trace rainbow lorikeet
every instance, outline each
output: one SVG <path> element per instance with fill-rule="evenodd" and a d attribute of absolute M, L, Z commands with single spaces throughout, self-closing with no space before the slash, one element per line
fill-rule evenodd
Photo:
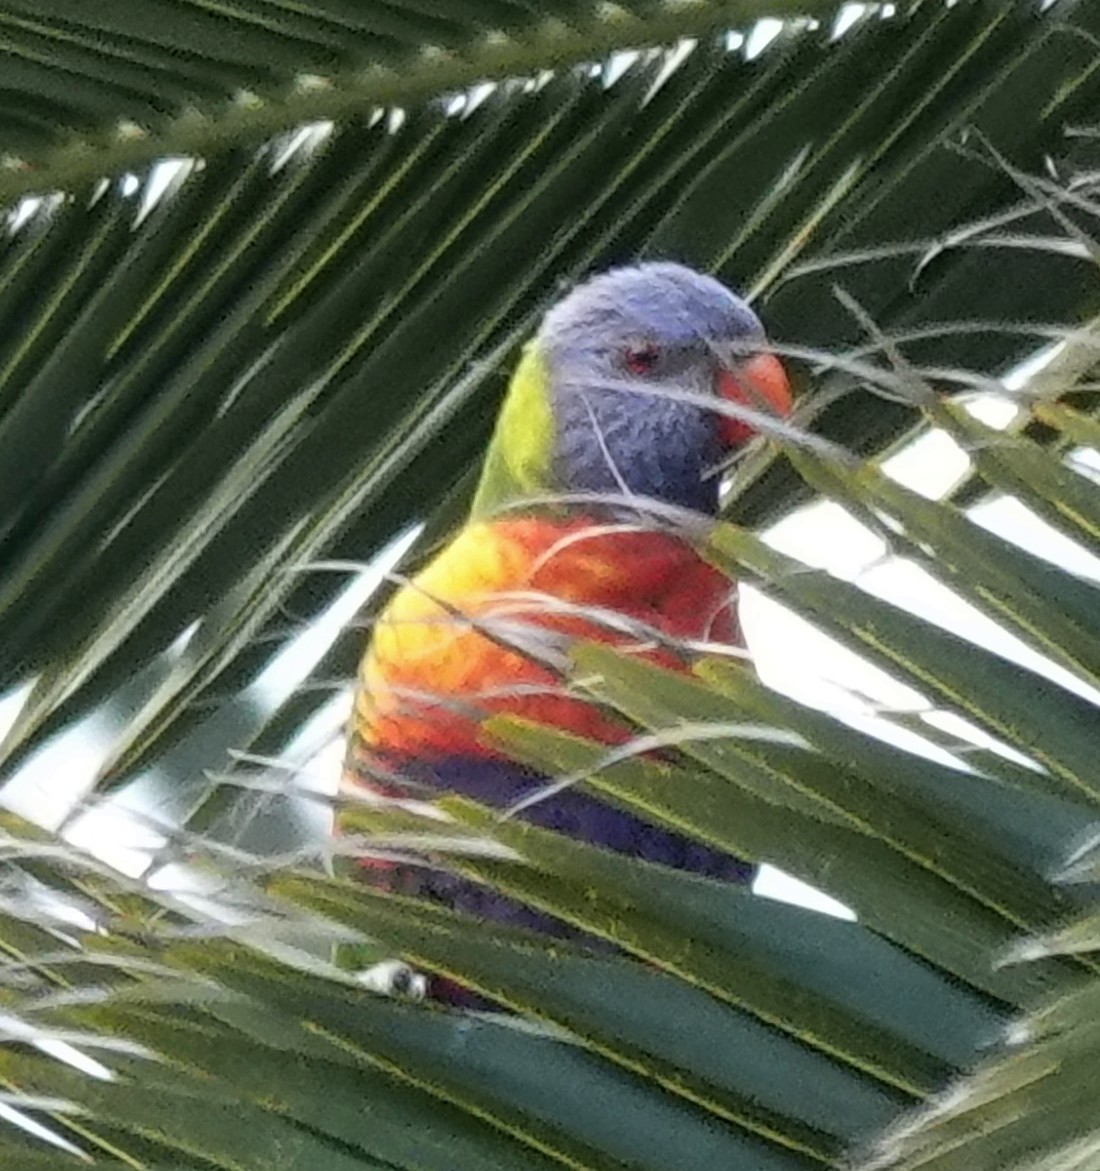
<path fill-rule="evenodd" d="M 597 708 L 565 693 L 544 650 L 579 636 L 637 648 L 644 629 L 658 636 L 648 656 L 674 667 L 684 662 L 659 644 L 685 640 L 742 643 L 729 579 L 708 565 L 675 529 L 647 520 L 646 501 L 713 516 L 720 500 L 716 466 L 754 433 L 744 420 L 708 408 L 722 400 L 781 417 L 792 406 L 789 385 L 780 362 L 767 352 L 762 324 L 746 303 L 718 281 L 675 263 L 656 262 L 612 270 L 580 284 L 547 312 L 512 377 L 467 523 L 426 567 L 396 594 L 378 621 L 361 667 L 347 755 L 348 780 L 393 794 L 395 785 L 378 778 L 402 776 L 430 790 L 462 793 L 494 806 L 510 806 L 547 781 L 501 756 L 482 735 L 478 724 L 487 714 L 505 711 L 611 744 L 631 734 Z M 735 859 L 613 809 L 573 788 L 530 806 L 523 815 L 540 824 L 615 849 L 712 877 L 743 881 L 748 869 Z M 476 914 L 549 924 L 481 888 L 429 868 L 390 864 L 384 882 L 420 892 Z"/>

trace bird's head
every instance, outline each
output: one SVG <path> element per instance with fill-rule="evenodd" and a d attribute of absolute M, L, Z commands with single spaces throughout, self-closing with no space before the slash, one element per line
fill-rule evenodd
<path fill-rule="evenodd" d="M 781 363 L 767 351 L 762 324 L 746 303 L 714 278 L 675 263 L 655 262 L 611 270 L 579 284 L 547 313 L 533 345 L 544 372 L 552 425 L 551 477 L 558 492 L 626 492 L 712 513 L 717 508 L 718 484 L 711 471 L 722 455 L 750 438 L 754 431 L 746 422 L 707 408 L 706 400 L 727 401 L 781 417 L 790 412 L 791 392 Z"/>

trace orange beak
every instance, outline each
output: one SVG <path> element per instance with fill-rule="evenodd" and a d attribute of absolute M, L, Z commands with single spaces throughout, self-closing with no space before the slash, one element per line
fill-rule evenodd
<path fill-rule="evenodd" d="M 791 413 L 793 399 L 789 382 L 782 363 L 772 354 L 762 353 L 738 365 L 732 370 L 721 370 L 717 380 L 717 390 L 721 397 L 731 402 L 783 419 Z M 755 434 L 754 427 L 742 420 L 724 416 L 719 419 L 722 442 L 728 447 L 735 447 L 745 442 Z"/>

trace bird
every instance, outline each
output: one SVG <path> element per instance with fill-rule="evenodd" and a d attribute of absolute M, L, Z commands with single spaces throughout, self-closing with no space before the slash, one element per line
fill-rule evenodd
<path fill-rule="evenodd" d="M 408 793 L 459 793 L 503 810 L 529 800 L 548 779 L 510 760 L 482 731 L 487 716 L 507 712 L 612 746 L 627 741 L 632 729 L 563 688 L 559 665 L 571 639 L 586 638 L 633 649 L 674 670 L 689 665 L 677 646 L 702 642 L 743 646 L 733 583 L 701 557 L 674 516 L 717 516 L 723 465 L 770 417 L 781 421 L 793 406 L 785 367 L 770 349 L 762 323 L 746 301 L 714 277 L 673 261 L 648 261 L 610 269 L 582 280 L 550 307 L 522 352 L 500 409 L 468 516 L 451 540 L 397 590 L 374 624 L 359 670 L 344 759 L 348 786 L 395 798 Z M 742 861 L 610 807 L 572 786 L 527 806 L 521 815 L 537 824 L 625 853 L 724 881 L 744 882 L 751 871 Z M 563 933 L 548 917 L 438 868 L 366 859 L 376 884 L 429 898 L 470 914 Z"/>

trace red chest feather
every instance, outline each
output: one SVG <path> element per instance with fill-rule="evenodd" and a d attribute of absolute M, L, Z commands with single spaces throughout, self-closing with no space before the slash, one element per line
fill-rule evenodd
<path fill-rule="evenodd" d="M 357 739 L 366 749 L 429 759 L 446 755 L 492 755 L 480 737 L 478 723 L 490 713 L 506 711 L 610 743 L 623 738 L 622 729 L 589 704 L 564 696 L 558 677 L 539 657 L 559 653 L 573 636 L 634 648 L 671 666 L 680 664 L 677 654 L 646 634 L 646 627 L 669 639 L 740 643 L 729 580 L 702 561 L 688 544 L 669 534 L 629 531 L 588 521 L 526 517 L 467 526 L 393 601 L 382 616 L 362 665 L 355 719 Z"/>

